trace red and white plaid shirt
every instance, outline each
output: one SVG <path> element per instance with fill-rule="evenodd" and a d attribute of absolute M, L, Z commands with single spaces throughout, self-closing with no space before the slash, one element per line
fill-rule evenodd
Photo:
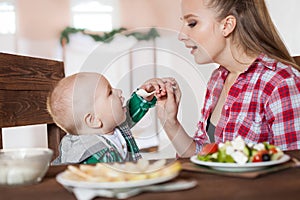
<path fill-rule="evenodd" d="M 214 136 L 216 143 L 230 141 L 239 135 L 244 139 L 246 143 L 254 143 L 267 142 L 275 145 L 284 150 L 300 149 L 300 73 L 295 69 L 282 63 L 270 58 L 266 54 L 261 54 L 245 72 L 240 75 L 232 86 L 229 92 L 223 108 L 220 119 L 216 127 Z M 201 112 L 201 117 L 194 138 L 197 148 L 196 153 L 200 151 L 204 143 L 209 143 L 209 139 L 206 131 L 207 121 L 217 103 L 219 95 L 220 95 L 226 78 L 229 72 L 221 66 L 213 72 L 208 84 L 203 108 Z"/>

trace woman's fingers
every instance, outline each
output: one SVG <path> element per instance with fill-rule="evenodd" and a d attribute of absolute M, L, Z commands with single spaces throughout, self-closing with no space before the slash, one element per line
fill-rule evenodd
<path fill-rule="evenodd" d="M 166 91 L 166 83 L 176 84 L 176 82 L 174 78 L 170 77 L 166 77 L 164 78 L 154 78 L 150 79 L 144 83 L 144 84 L 140 87 L 146 90 L 147 92 L 151 92 L 155 90 L 156 92 L 156 96 L 159 98 L 166 96 L 167 92 Z"/>
<path fill-rule="evenodd" d="M 167 95 L 171 95 L 171 98 L 174 99 L 174 103 L 176 103 L 178 105 L 180 101 L 181 97 L 181 91 L 179 86 L 175 80 L 175 79 L 171 82 L 169 82 L 165 85 L 167 85 L 167 91 L 168 91 Z"/>
<path fill-rule="evenodd" d="M 155 88 L 156 93 L 160 93 L 161 91 L 165 92 L 164 83 L 162 79 L 156 78 L 157 79 L 153 79 L 152 82 L 149 83 Z"/>
<path fill-rule="evenodd" d="M 174 92 L 174 88 L 172 84 L 169 82 L 166 83 L 167 99 L 167 104 L 177 104 L 176 101 L 176 97 Z"/>
<path fill-rule="evenodd" d="M 175 78 L 171 77 L 165 77 L 161 79 L 163 80 L 162 81 L 166 83 L 167 82 L 171 83 L 173 86 L 173 84 L 177 84 Z"/>
<path fill-rule="evenodd" d="M 175 85 L 174 92 L 176 97 L 176 101 L 178 105 L 181 99 L 181 91 L 179 85 L 178 86 L 177 81 Z"/>

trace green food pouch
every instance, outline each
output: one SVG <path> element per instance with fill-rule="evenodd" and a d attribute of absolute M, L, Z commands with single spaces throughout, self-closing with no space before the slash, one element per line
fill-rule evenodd
<path fill-rule="evenodd" d="M 150 101 L 148 101 L 144 99 L 140 96 L 135 93 L 134 91 L 129 101 L 129 105 L 128 106 L 130 115 L 132 119 L 132 121 L 136 123 L 137 122 L 146 114 L 149 109 L 155 106 L 157 100 L 156 97 L 152 97 L 154 98 Z"/>

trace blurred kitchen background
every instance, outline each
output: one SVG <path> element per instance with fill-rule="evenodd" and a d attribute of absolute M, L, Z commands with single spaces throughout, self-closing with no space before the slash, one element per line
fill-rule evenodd
<path fill-rule="evenodd" d="M 202 105 L 206 83 L 212 70 L 217 66 L 207 65 L 200 66 L 195 64 L 188 50 L 176 39 L 181 26 L 180 15 L 180 0 L 0 0 L 0 51 L 11 53 L 58 60 L 63 61 L 65 66 L 65 74 L 69 75 L 81 71 L 95 71 L 105 74 L 113 86 L 123 90 L 125 98 L 129 98 L 132 91 L 134 90 L 146 80 L 152 77 L 158 77 L 171 76 L 176 78 L 180 84 L 183 95 L 179 114 L 185 128 L 190 134 L 194 134 Z M 283 39 L 292 55 L 300 55 L 300 28 L 298 20 L 300 16 L 300 0 L 266 0 L 272 17 Z M 152 149 L 151 153 L 145 153 L 146 158 L 169 157 L 175 157 L 175 152 L 156 119 L 156 114 L 154 109 L 132 130 L 141 149 Z M 3 148 L 26 147 L 47 147 L 46 126 L 34 126 L 3 129 Z M 97 41 L 90 35 L 98 35 L 102 37 L 104 33 L 110 33 L 121 28 L 127 28 L 125 32 L 115 35 L 112 41 Z"/>

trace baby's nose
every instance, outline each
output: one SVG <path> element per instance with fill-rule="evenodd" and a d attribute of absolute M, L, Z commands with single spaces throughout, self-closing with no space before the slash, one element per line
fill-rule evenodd
<path fill-rule="evenodd" d="M 122 90 L 120 89 L 116 89 L 118 93 L 118 94 L 121 98 L 122 94 Z"/>

